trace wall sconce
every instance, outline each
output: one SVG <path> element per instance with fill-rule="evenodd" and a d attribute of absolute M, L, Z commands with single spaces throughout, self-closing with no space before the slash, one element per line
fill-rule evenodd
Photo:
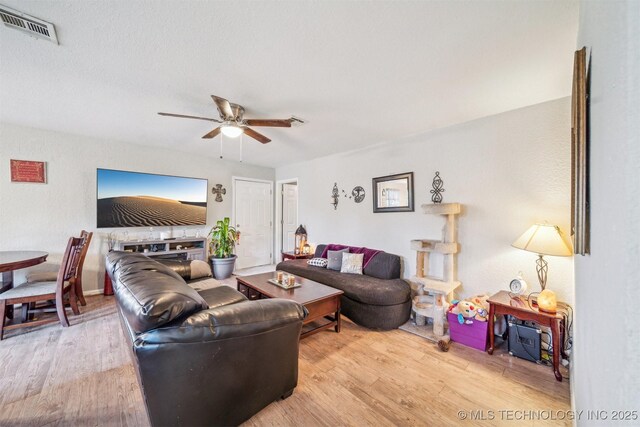
<path fill-rule="evenodd" d="M 332 204 L 334 206 L 334 210 L 337 210 L 337 206 L 339 201 L 339 191 L 336 183 L 335 182 L 332 190 L 332 194 L 330 204 Z"/>

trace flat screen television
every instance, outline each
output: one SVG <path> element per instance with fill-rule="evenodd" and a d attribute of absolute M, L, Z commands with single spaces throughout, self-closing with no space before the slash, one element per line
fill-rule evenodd
<path fill-rule="evenodd" d="M 97 169 L 97 228 L 204 225 L 206 225 L 208 179 L 182 177 L 106 169 Z"/>

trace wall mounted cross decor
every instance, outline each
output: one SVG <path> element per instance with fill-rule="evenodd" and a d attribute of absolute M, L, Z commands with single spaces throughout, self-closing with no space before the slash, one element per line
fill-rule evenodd
<path fill-rule="evenodd" d="M 217 202 L 222 202 L 223 200 L 222 195 L 226 195 L 226 190 L 227 189 L 223 188 L 222 184 L 216 184 L 212 189 L 212 193 L 216 195 L 215 200 Z"/>

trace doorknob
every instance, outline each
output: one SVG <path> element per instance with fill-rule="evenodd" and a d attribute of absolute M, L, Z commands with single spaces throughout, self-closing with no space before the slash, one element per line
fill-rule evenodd
<path fill-rule="evenodd" d="M 241 226 L 238 224 L 236 224 L 236 228 L 239 228 Z"/>

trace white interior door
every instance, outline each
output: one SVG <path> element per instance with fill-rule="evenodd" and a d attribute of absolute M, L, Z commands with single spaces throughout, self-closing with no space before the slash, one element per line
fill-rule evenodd
<path fill-rule="evenodd" d="M 272 243 L 272 184 L 268 182 L 260 182 L 236 179 L 234 189 L 234 201 L 235 225 L 241 233 L 240 244 L 236 246 L 236 253 L 238 257 L 236 264 L 238 269 L 270 264 L 272 259 L 271 253 Z"/>
<path fill-rule="evenodd" d="M 290 252 L 294 250 L 295 244 L 295 232 L 297 228 L 298 220 L 298 186 L 294 183 L 283 183 L 282 202 L 282 252 Z"/>

